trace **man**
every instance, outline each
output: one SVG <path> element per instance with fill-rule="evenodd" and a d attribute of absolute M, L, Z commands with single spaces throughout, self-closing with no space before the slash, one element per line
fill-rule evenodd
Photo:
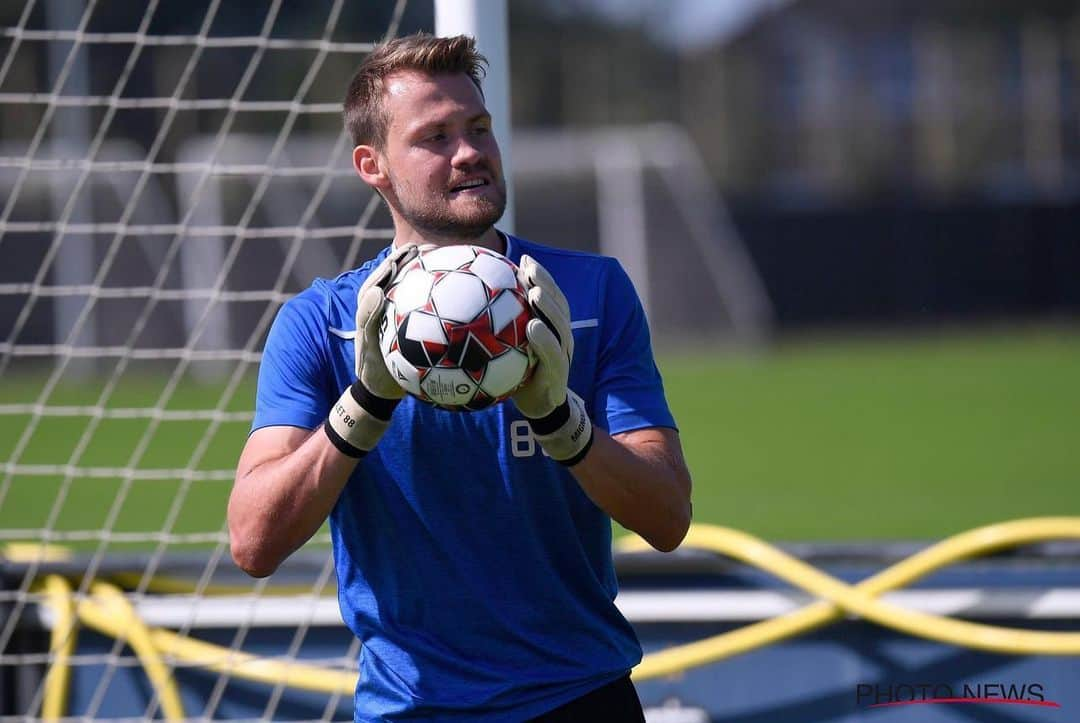
<path fill-rule="evenodd" d="M 389 42 L 368 55 L 348 88 L 344 119 L 354 141 L 353 162 L 359 177 L 384 197 L 396 226 L 394 244 L 362 267 L 331 280 L 320 280 L 282 307 L 266 342 L 252 432 L 240 458 L 228 511 L 232 555 L 253 576 L 267 576 L 330 517 L 343 620 L 363 643 L 355 705 L 356 720 L 644 720 L 628 673 L 642 655 L 634 633 L 613 603 L 616 587 L 611 550 L 611 517 L 665 551 L 677 547 L 690 522 L 690 481 L 653 358 L 645 319 L 628 277 L 613 259 L 549 248 L 501 233 L 493 227 L 505 208 L 505 189 L 499 153 L 480 87 L 484 61 L 468 37 L 441 39 L 419 35 Z M 531 380 L 510 401 L 476 413 L 447 412 L 406 397 L 385 367 L 376 344 L 387 284 L 420 245 L 465 243 L 494 248 L 518 263 L 534 314 L 526 333 L 538 363 Z"/>

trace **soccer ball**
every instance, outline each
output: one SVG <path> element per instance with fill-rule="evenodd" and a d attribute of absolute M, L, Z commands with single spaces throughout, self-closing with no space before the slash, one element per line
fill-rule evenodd
<path fill-rule="evenodd" d="M 507 257 L 479 246 L 422 247 L 419 255 L 400 270 L 386 291 L 387 302 L 380 332 L 380 347 L 390 373 L 407 392 L 422 400 L 446 409 L 477 411 L 508 398 L 530 375 L 534 364 L 529 353 L 525 330 L 531 316 L 524 289 L 517 280 L 515 265 Z"/>

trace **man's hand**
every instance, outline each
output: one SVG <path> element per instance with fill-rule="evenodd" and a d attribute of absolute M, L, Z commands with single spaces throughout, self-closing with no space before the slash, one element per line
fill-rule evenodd
<path fill-rule="evenodd" d="M 356 336 L 354 340 L 356 378 L 371 394 L 384 399 L 401 399 L 405 392 L 392 376 L 387 368 L 379 346 L 379 331 L 385 307 L 385 291 L 402 267 L 417 256 L 418 248 L 413 243 L 394 249 L 369 275 L 357 293 Z"/>
<path fill-rule="evenodd" d="M 405 392 L 392 376 L 386 366 L 379 345 L 379 328 L 382 322 L 385 305 L 385 291 L 402 267 L 417 256 L 418 248 L 415 244 L 408 244 L 394 249 L 371 273 L 362 285 L 357 295 L 356 334 L 354 341 L 356 381 L 346 390 L 332 409 L 324 427 L 327 435 L 340 452 L 352 457 L 362 457 L 373 448 L 387 428 L 393 412 Z"/>
<path fill-rule="evenodd" d="M 535 318 L 529 321 L 526 331 L 530 349 L 537 361 L 532 378 L 511 397 L 529 423 L 535 437 L 551 457 L 567 466 L 572 466 L 583 459 L 593 440 L 592 424 L 587 414 L 583 400 L 567 386 L 574 345 L 568 304 L 564 295 L 548 272 L 530 256 L 524 255 L 519 266 L 518 279 L 527 292 L 529 304 Z"/>

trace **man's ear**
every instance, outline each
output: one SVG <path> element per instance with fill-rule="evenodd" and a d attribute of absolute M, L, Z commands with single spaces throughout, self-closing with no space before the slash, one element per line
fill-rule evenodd
<path fill-rule="evenodd" d="M 373 146 L 365 145 L 359 145 L 354 148 L 352 156 L 354 168 L 364 182 L 377 189 L 389 188 L 390 182 L 389 176 L 385 173 L 380 153 Z"/>

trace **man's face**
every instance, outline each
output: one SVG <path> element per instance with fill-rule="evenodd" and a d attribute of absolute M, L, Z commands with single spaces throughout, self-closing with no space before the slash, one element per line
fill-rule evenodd
<path fill-rule="evenodd" d="M 506 203 L 506 192 L 498 146 L 491 128 L 491 120 L 478 89 L 465 74 L 431 76 L 414 72 L 400 72 L 387 77 L 384 103 L 390 120 L 383 154 L 391 186 L 386 195 L 388 201 L 405 221 L 418 231 L 468 239 L 480 237 L 503 215 Z"/>

